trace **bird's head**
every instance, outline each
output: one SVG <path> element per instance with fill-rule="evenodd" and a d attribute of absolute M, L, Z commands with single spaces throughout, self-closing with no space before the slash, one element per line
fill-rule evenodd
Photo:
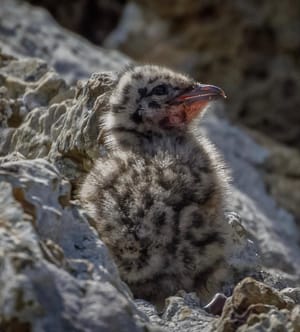
<path fill-rule="evenodd" d="M 163 67 L 148 65 L 138 66 L 127 69 L 121 74 L 109 100 L 110 108 L 104 118 L 104 126 L 117 141 L 126 136 L 135 135 L 142 137 L 154 135 L 166 135 L 186 131 L 189 126 L 196 118 L 202 114 L 208 103 L 213 100 L 226 97 L 223 90 L 215 86 L 202 84 L 198 83 L 189 77 L 172 71 Z"/>

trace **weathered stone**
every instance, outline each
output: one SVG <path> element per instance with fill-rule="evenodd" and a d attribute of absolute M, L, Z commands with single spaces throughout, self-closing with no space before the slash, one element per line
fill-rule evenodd
<path fill-rule="evenodd" d="M 237 331 L 242 332 L 250 332 L 261 331 L 271 332 L 275 331 L 290 332 L 296 332 L 293 328 L 292 324 L 289 320 L 289 312 L 286 310 L 278 310 L 273 308 L 265 313 L 260 313 L 253 315 L 251 315 L 247 322 L 238 328 Z"/>
<path fill-rule="evenodd" d="M 12 54 L 26 56 L 35 57 L 45 60 L 49 67 L 54 67 L 57 72 L 60 73 L 67 82 L 74 82 L 78 79 L 86 78 L 90 76 L 93 72 L 119 69 L 130 62 L 129 58 L 113 50 L 105 50 L 99 47 L 94 46 L 83 39 L 62 29 L 56 23 L 46 10 L 34 7 L 22 1 L 20 2 L 13 0 L 1 0 L 0 23 L 0 47 L 6 52 Z"/>
<path fill-rule="evenodd" d="M 21 80 L 28 71 L 27 67 L 18 66 L 18 61 L 14 60 L 7 60 L 2 67 L 4 82 L 3 87 L 11 86 L 6 82 L 13 78 L 17 78 L 24 86 L 23 92 L 17 92 L 17 99 L 26 111 L 25 115 L 19 118 L 20 123 L 16 128 L 12 124 L 11 117 L 17 118 L 20 113 L 20 107 L 13 110 L 5 108 L 2 112 L 3 116 L 2 127 L 7 129 L 0 134 L 2 138 L 0 155 L 5 155 L 15 151 L 30 159 L 41 157 L 47 157 L 54 162 L 61 172 L 74 182 L 85 172 L 91 168 L 93 160 L 99 156 L 99 146 L 101 142 L 101 134 L 98 127 L 99 115 L 105 108 L 107 91 L 108 93 L 114 81 L 114 75 L 108 72 L 93 76 L 84 84 L 78 84 L 76 95 L 74 98 L 74 89 L 67 86 L 63 79 L 49 69 L 45 70 L 42 76 L 33 76 L 30 83 Z M 17 67 L 21 68 L 16 76 L 7 74 L 8 69 L 11 65 L 11 61 L 15 63 Z M 9 104 L 16 100 L 3 97 L 3 103 Z M 33 60 L 29 60 L 28 66 L 32 67 Z"/>
<path fill-rule="evenodd" d="M 1 267 L 0 278 L 0 330 L 13 331 L 17 328 L 27 331 L 142 331 L 144 323 L 138 322 L 145 319 L 134 307 L 126 287 L 120 280 L 116 269 L 105 247 L 77 207 L 65 197 L 70 196 L 69 187 L 54 167 L 44 160 L 9 162 L 0 167 L 0 263 Z"/>
<path fill-rule="evenodd" d="M 264 179 L 269 192 L 282 206 L 294 214 L 299 225 L 300 222 L 300 193 L 298 189 L 300 186 L 300 152 L 296 149 L 291 148 L 278 143 L 263 135 L 255 134 L 256 140 L 267 148 L 269 152 L 269 155 L 263 165 L 263 169 Z"/>
<path fill-rule="evenodd" d="M 294 329 L 294 331 L 300 331 L 300 307 L 298 304 L 297 307 L 296 305 L 292 311 L 291 316 L 292 325 Z"/>
<path fill-rule="evenodd" d="M 198 331 L 209 332 L 213 332 L 212 328 L 212 324 L 217 318 L 205 312 L 201 307 L 200 302 L 196 295 L 191 293 L 188 294 L 182 291 L 178 295 L 170 297 L 166 300 L 165 308 L 160 312 L 152 305 L 145 301 L 141 300 L 136 300 L 135 302 L 138 308 L 149 317 L 150 321 L 155 324 L 166 329 L 168 331 L 176 332 L 185 331 L 194 332 Z"/>
<path fill-rule="evenodd" d="M 54 0 L 27 0 L 32 4 L 44 7 L 49 11 L 60 24 L 66 28 L 82 35 L 96 44 L 100 44 L 108 33 L 114 28 L 118 21 L 122 9 L 125 4 L 125 1 L 111 0 L 110 1 L 104 0 L 98 0 L 94 1 L 86 0 L 78 0 L 71 4 L 64 1 Z"/>
<path fill-rule="evenodd" d="M 258 282 L 251 278 L 246 278 L 235 287 L 231 302 L 234 309 L 238 314 L 241 314 L 247 310 L 250 305 L 256 303 L 265 304 L 277 307 L 279 309 L 283 309 L 285 308 L 290 309 L 294 306 L 294 302 L 287 298 L 281 297 L 279 292 L 269 287 L 262 283 Z"/>
<path fill-rule="evenodd" d="M 298 322 L 297 314 L 299 310 L 297 304 L 282 292 L 279 292 L 264 284 L 256 281 L 250 278 L 246 278 L 235 287 L 232 297 L 227 300 L 222 315 L 218 321 L 214 322 L 215 331 L 222 332 L 237 331 L 241 332 L 246 331 L 285 331 L 294 332 L 294 326 L 297 326 Z"/>
<path fill-rule="evenodd" d="M 286 296 L 292 299 L 295 303 L 300 305 L 300 287 L 296 288 L 285 288 L 280 291 L 280 294 L 284 296 Z"/>
<path fill-rule="evenodd" d="M 237 211 L 241 218 L 241 222 L 246 231 L 247 235 L 254 243 L 252 251 L 248 250 L 246 255 L 255 252 L 255 245 L 259 246 L 257 251 L 261 254 L 262 264 L 270 268 L 276 268 L 288 273 L 296 275 L 295 271 L 297 271 L 300 265 L 298 251 L 299 231 L 291 215 L 277 205 L 275 201 L 267 192 L 261 175 L 258 171 L 262 166 L 269 154 L 268 151 L 257 144 L 247 135 L 240 129 L 231 125 L 225 118 L 207 114 L 204 118 L 200 127 L 200 130 L 211 139 L 222 152 L 224 157 L 232 172 L 233 180 L 233 185 L 230 197 L 230 211 Z M 239 255 L 242 259 L 243 254 Z"/>

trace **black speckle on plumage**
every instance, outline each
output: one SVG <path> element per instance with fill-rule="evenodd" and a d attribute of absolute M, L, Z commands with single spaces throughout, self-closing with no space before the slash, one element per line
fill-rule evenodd
<path fill-rule="evenodd" d="M 217 290 L 226 273 L 225 251 L 228 246 L 228 226 L 223 219 L 228 178 L 222 160 L 210 142 L 196 133 L 194 120 L 199 118 L 209 100 L 224 96 L 223 91 L 214 86 L 200 85 L 190 78 L 161 67 L 151 66 L 130 67 L 121 74 L 109 102 L 109 109 L 102 119 L 103 128 L 106 132 L 107 157 L 96 161 L 95 166 L 85 180 L 80 191 L 80 199 L 95 221 L 97 230 L 114 257 L 122 278 L 127 282 L 136 297 L 147 299 L 159 304 L 168 296 L 173 295 L 179 290 L 196 291 L 203 301 L 207 301 Z"/>

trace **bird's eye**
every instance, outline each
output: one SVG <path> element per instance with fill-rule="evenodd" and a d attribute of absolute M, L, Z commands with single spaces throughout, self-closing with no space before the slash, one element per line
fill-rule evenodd
<path fill-rule="evenodd" d="M 160 85 L 159 85 L 153 88 L 152 93 L 152 94 L 157 95 L 164 95 L 168 93 L 168 90 L 166 85 L 162 84 Z"/>
<path fill-rule="evenodd" d="M 148 105 L 149 108 L 159 109 L 160 107 L 159 103 L 158 103 L 155 101 L 150 101 Z"/>
<path fill-rule="evenodd" d="M 138 92 L 141 98 L 145 97 L 147 94 L 147 88 L 140 88 L 139 87 Z"/>

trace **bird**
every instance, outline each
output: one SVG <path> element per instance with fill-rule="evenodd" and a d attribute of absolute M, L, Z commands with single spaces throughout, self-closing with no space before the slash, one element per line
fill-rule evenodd
<path fill-rule="evenodd" d="M 107 152 L 96 160 L 93 167 L 84 180 L 79 191 L 79 198 L 83 206 L 94 221 L 97 232 L 108 248 L 117 265 L 122 280 L 128 284 L 135 298 L 144 299 L 161 306 L 167 297 L 174 295 L 179 291 L 196 292 L 203 303 L 207 303 L 220 287 L 229 272 L 225 254 L 230 246 L 230 231 L 224 217 L 227 201 L 230 176 L 221 155 L 210 141 L 199 134 L 199 122 L 212 101 L 226 99 L 224 91 L 217 86 L 200 83 L 186 75 L 161 66 L 144 64 L 128 67 L 119 73 L 109 98 L 107 108 L 100 120 L 100 127 L 105 133 L 105 145 Z"/>

